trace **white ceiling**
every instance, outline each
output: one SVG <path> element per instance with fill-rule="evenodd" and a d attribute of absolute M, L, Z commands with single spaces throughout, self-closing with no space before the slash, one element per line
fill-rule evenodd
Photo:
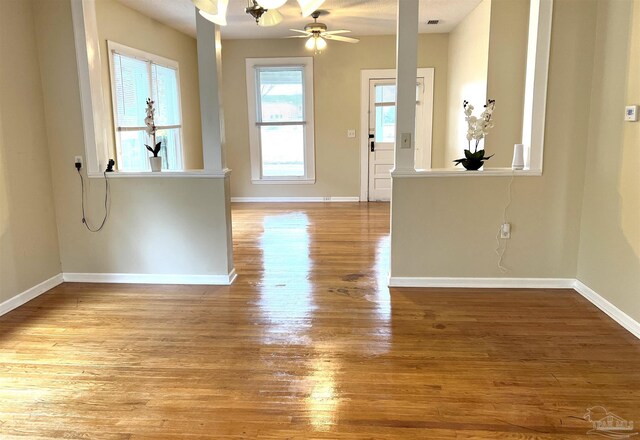
<path fill-rule="evenodd" d="M 347 29 L 352 31 L 351 36 L 377 35 L 395 35 L 396 27 L 397 0 L 326 0 L 321 9 L 327 11 L 327 15 L 321 17 L 319 21 L 327 24 L 330 30 Z M 222 38 L 227 39 L 266 38 L 278 38 L 291 35 L 289 28 L 303 29 L 306 24 L 313 21 L 311 17 L 302 18 L 296 0 L 289 0 L 280 10 L 285 20 L 277 26 L 264 28 L 257 26 L 253 18 L 244 12 L 248 0 L 230 0 L 227 18 L 228 26 L 222 28 Z M 190 0 L 118 0 L 123 4 L 182 32 L 195 37 L 195 12 Z M 480 0 L 420 0 L 420 33 L 447 33 L 482 1 Z M 428 19 L 437 19 L 441 20 L 439 25 L 425 25 Z"/>

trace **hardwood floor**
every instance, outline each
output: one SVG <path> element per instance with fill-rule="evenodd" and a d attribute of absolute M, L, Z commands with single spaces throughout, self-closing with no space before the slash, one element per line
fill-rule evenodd
<path fill-rule="evenodd" d="M 272 205 L 242 204 L 233 206 L 235 257 L 239 276 L 233 287 L 64 284 L 0 318 L 0 439 L 338 439 L 585 439 L 593 424 L 582 419 L 589 407 L 600 406 L 640 426 L 640 342 L 571 290 L 389 290 L 385 287 L 388 263 L 388 204 Z M 602 409 L 593 409 L 594 417 L 604 414 Z"/>

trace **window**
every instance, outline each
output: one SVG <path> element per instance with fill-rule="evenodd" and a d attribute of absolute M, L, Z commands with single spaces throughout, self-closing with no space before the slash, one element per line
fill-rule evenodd
<path fill-rule="evenodd" d="M 108 46 L 111 71 L 111 83 L 117 164 L 118 170 L 129 171 L 141 171 L 150 169 L 148 157 L 152 154 L 144 147 L 151 142 L 145 130 L 146 102 L 148 97 L 155 101 L 155 122 L 157 129 L 156 142 L 162 142 L 160 154 L 163 160 L 163 169 L 172 170 L 182 170 L 182 132 L 178 62 L 156 56 L 109 41 Z"/>
<path fill-rule="evenodd" d="M 309 57 L 300 58 L 246 59 L 252 177 L 253 183 L 313 183 L 315 179 L 314 154 L 313 101 L 313 59 Z"/>

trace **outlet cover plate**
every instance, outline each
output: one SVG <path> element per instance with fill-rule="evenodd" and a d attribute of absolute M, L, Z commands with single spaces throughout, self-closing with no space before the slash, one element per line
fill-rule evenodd
<path fill-rule="evenodd" d="M 405 149 L 410 149 L 412 145 L 412 138 L 411 133 L 402 133 L 401 136 L 401 144 L 400 148 Z"/>

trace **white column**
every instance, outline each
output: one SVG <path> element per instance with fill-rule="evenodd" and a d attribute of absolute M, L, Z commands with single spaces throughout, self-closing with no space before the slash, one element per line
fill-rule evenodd
<path fill-rule="evenodd" d="M 222 204 L 218 198 L 217 213 L 224 218 L 218 217 L 212 220 L 216 225 L 216 231 L 221 232 L 220 225 L 224 223 L 226 240 L 219 234 L 217 238 L 221 241 L 216 252 L 225 253 L 227 269 L 230 277 L 234 272 L 230 193 L 230 178 L 227 172 L 224 147 L 225 143 L 224 120 L 222 100 L 221 49 L 221 40 L 219 26 L 207 20 L 199 14 L 194 7 L 196 16 L 199 87 L 201 117 L 204 170 L 211 173 L 224 175 L 224 180 L 216 180 L 216 182 L 222 182 L 222 186 L 215 185 L 212 189 L 212 194 L 216 191 L 221 191 Z M 223 239 L 226 243 L 226 250 L 222 243 Z"/>
<path fill-rule="evenodd" d="M 397 43 L 396 51 L 397 55 L 397 92 L 395 170 L 400 171 L 415 171 L 415 122 L 416 100 L 417 62 L 418 28 L 419 14 L 419 0 L 398 0 Z"/>
<path fill-rule="evenodd" d="M 203 153 L 204 167 L 205 171 L 218 172 L 225 170 L 226 164 L 224 150 L 225 137 L 224 132 L 224 121 L 221 94 L 221 45 L 220 30 L 218 26 L 202 17 L 194 7 L 196 16 L 199 83 Z"/>

